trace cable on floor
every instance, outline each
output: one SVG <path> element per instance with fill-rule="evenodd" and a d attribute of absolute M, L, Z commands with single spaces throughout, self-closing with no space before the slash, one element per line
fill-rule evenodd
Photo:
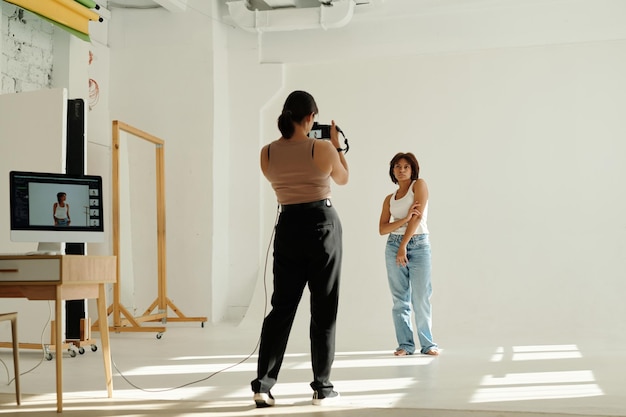
<path fill-rule="evenodd" d="M 259 347 L 261 339 L 260 334 L 255 346 L 251 353 L 247 355 L 244 359 L 236 363 L 214 372 L 203 378 L 179 385 L 175 387 L 156 389 L 151 389 L 143 388 L 135 384 L 122 373 L 115 362 L 112 357 L 112 362 L 113 366 L 118 373 L 120 377 L 130 385 L 136 389 L 146 392 L 167 392 L 187 387 L 197 383 L 206 381 L 223 372 L 231 369 L 242 364 L 252 357 Z M 264 310 L 263 317 L 267 315 L 268 303 L 267 271 L 269 255 L 272 244 L 279 215 L 279 207 L 277 207 L 277 212 L 272 231 L 267 248 L 266 253 L 263 276 L 264 292 Z"/>

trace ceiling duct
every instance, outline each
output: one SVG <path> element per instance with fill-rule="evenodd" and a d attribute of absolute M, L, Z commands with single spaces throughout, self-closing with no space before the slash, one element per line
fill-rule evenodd
<path fill-rule="evenodd" d="M 187 8 L 187 0 L 154 0 L 155 2 L 165 8 L 171 12 L 181 12 L 186 10 Z"/>
<path fill-rule="evenodd" d="M 322 28 L 327 29 L 343 27 L 349 23 L 353 16 L 355 4 L 355 0 L 334 0 L 328 4 L 322 3 L 317 7 L 305 7 L 301 8 L 293 7 L 268 10 L 250 10 L 247 6 L 245 0 L 227 2 L 230 15 L 234 22 L 243 29 L 253 32 L 270 32 L 287 31 Z"/>
<path fill-rule="evenodd" d="M 295 0 L 264 0 L 264 1 L 268 6 L 272 8 L 291 7 L 296 7 L 296 5 Z"/>

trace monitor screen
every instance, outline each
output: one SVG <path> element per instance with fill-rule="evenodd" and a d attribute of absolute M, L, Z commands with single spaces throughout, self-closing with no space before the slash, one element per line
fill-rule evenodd
<path fill-rule="evenodd" d="M 102 191 L 102 178 L 99 176 L 10 171 L 10 239 L 15 242 L 70 242 L 74 243 L 85 242 L 104 242 Z"/>

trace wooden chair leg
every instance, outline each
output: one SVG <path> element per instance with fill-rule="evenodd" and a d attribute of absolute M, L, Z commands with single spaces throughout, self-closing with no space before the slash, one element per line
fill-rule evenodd
<path fill-rule="evenodd" d="M 21 405 L 20 379 L 19 362 L 19 348 L 17 326 L 17 312 L 11 320 L 12 332 L 13 352 L 15 380 L 16 398 L 17 406 Z"/>
<path fill-rule="evenodd" d="M 6 313 L 0 314 L 0 321 L 11 321 L 12 337 L 12 345 L 14 365 L 16 397 L 17 406 L 21 405 L 21 400 L 20 383 L 19 376 L 20 378 L 19 363 L 19 346 L 17 330 L 17 313 Z"/>

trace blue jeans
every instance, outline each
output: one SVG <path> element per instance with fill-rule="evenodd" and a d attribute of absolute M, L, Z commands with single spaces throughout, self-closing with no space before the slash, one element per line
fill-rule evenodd
<path fill-rule="evenodd" d="M 431 330 L 432 324 L 432 316 L 430 299 L 432 294 L 431 277 L 431 252 L 428 234 L 414 235 L 407 245 L 407 253 L 408 263 L 405 267 L 396 265 L 396 256 L 403 236 L 390 234 L 388 238 L 385 252 L 388 280 L 393 302 L 392 315 L 399 349 L 403 349 L 411 355 L 416 351 L 411 320 L 411 306 L 414 313 L 421 353 L 426 353 L 429 349 L 438 347 L 433 341 Z"/>

